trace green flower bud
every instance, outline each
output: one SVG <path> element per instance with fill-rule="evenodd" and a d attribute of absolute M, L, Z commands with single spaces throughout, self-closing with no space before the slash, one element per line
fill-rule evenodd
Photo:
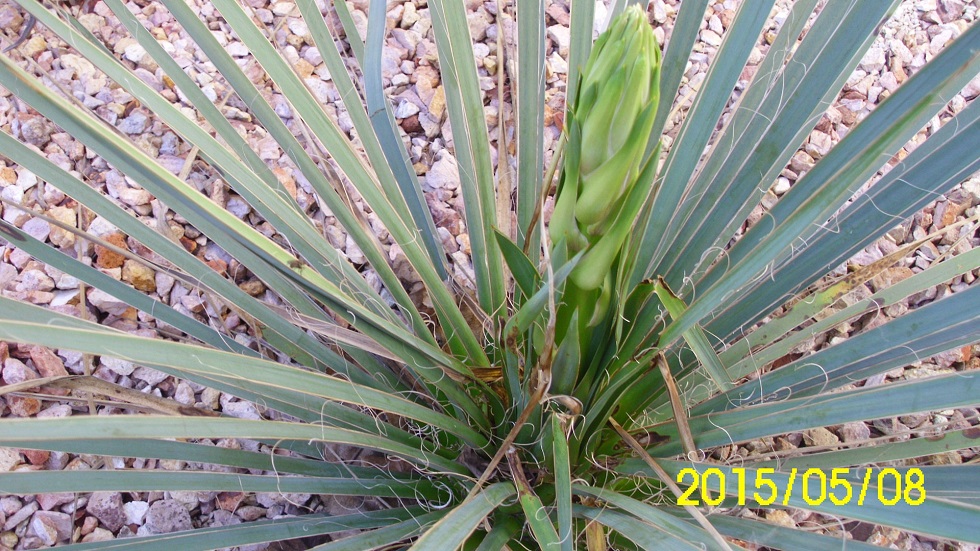
<path fill-rule="evenodd" d="M 553 243 L 564 237 L 572 253 L 588 247 L 602 249 L 589 252 L 573 273 L 571 278 L 584 290 L 598 289 L 602 285 L 628 234 L 622 230 L 627 221 L 620 219 L 611 235 L 603 237 L 618 218 L 640 175 L 659 101 L 660 50 L 644 12 L 639 6 L 633 5 L 626 9 L 596 41 L 577 87 L 570 96 L 571 102 L 566 123 L 569 133 L 565 162 L 550 231 Z"/>

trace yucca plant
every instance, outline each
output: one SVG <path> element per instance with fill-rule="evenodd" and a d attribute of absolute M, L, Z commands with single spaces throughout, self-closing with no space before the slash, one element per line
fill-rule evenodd
<path fill-rule="evenodd" d="M 911 277 L 869 290 L 865 284 L 936 236 L 929 236 L 878 260 L 840 272 L 837 268 L 980 168 L 980 108 L 975 102 L 943 120 L 913 151 L 889 162 L 980 70 L 980 29 L 972 24 L 858 124 L 776 202 L 768 191 L 838 93 L 899 1 L 797 0 L 768 41 L 768 51 L 747 85 L 738 83 L 773 9 L 774 0 L 742 2 L 695 96 L 677 97 L 708 1 L 684 1 L 662 55 L 643 9 L 612 2 L 610 30 L 592 46 L 595 1 L 572 0 L 564 133 L 545 163 L 545 2 L 496 3 L 517 20 L 511 79 L 498 64 L 497 87 L 513 93 L 513 134 L 499 103 L 500 133 L 489 134 L 463 2 L 428 0 L 473 261 L 472 274 L 448 259 L 384 91 L 381 69 L 386 1 L 372 0 L 363 40 L 346 3 L 296 2 L 346 110 L 355 139 L 343 132 L 295 68 L 249 11 L 232 0 L 211 3 L 250 54 L 243 64 L 231 56 L 199 17 L 200 5 L 162 0 L 251 118 L 284 152 L 317 206 L 300 205 L 284 180 L 249 145 L 225 114 L 121 1 L 104 1 L 158 68 L 158 83 L 147 83 L 65 10 L 49 11 L 33 0 L 18 0 L 24 9 L 173 130 L 211 174 L 241 197 L 264 222 L 259 228 L 215 204 L 183 173 L 176 175 L 115 129 L 26 71 L 33 66 L 0 55 L 0 83 L 158 201 L 153 223 L 130 214 L 95 186 L 6 132 L 0 132 L 1 156 L 78 201 L 80 228 L 49 218 L 50 225 L 77 238 L 79 253 L 64 239 L 60 251 L 5 220 L 0 225 L 7 243 L 156 320 L 157 339 L 4 297 L 0 299 L 0 338 L 144 366 L 263 406 L 262 419 L 240 419 L 168 400 L 137 399 L 90 377 L 56 377 L 3 387 L 7 400 L 24 399 L 41 383 L 142 408 L 146 414 L 7 420 L 0 424 L 0 446 L 112 457 L 142 457 L 219 466 L 192 473 L 128 468 L 0 473 L 0 493 L 181 490 L 363 496 L 371 505 L 342 516 L 316 510 L 307 515 L 87 544 L 78 548 L 207 549 L 328 535 L 315 549 L 499 549 L 878 548 L 846 540 L 840 530 L 806 531 L 761 521 L 751 511 L 797 508 L 955 541 L 980 542 L 980 470 L 974 465 L 916 467 L 907 460 L 974 447 L 976 427 L 942 428 L 937 437 L 871 440 L 875 445 L 766 450 L 766 439 L 814 428 L 980 405 L 980 378 L 974 368 L 863 388 L 854 384 L 980 340 L 977 285 L 910 311 L 889 307 L 951 280 L 973 281 L 980 266 L 979 250 L 945 255 Z M 176 281 L 203 297 L 198 312 L 151 297 L 79 260 L 91 242 Z M 171 209 L 269 290 L 256 297 L 190 252 L 167 229 Z M 315 209 L 330 213 L 365 259 L 356 266 L 338 252 L 308 214 Z M 113 244 L 83 231 L 93 212 L 129 238 Z M 866 329 L 813 350 L 806 342 L 860 319 Z M 369 462 L 334 461 L 339 446 L 371 451 Z M 747 442 L 764 451 L 753 455 L 711 453 Z M 977 231 L 973 218 L 946 231 L 969 240 Z M 30 204 L 5 202 L 3 207 L 41 216 Z M 821 473 L 833 499 L 816 500 Z M 271 100 L 288 103 L 288 126 Z M 277 98 L 254 84 L 267 77 Z M 218 439 L 258 444 L 214 446 Z"/>

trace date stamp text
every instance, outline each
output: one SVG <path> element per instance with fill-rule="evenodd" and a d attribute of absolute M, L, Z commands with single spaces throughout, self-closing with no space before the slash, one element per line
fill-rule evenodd
<path fill-rule="evenodd" d="M 925 478 L 920 468 L 910 468 L 903 473 L 894 468 L 874 469 L 853 469 L 860 479 L 850 477 L 852 469 L 844 468 L 823 469 L 819 468 L 792 469 L 787 473 L 778 473 L 772 468 L 747 469 L 737 467 L 729 469 L 709 468 L 702 471 L 692 468 L 684 468 L 678 472 L 677 483 L 688 486 L 677 501 L 680 506 L 719 506 L 729 497 L 734 497 L 740 507 L 747 504 L 766 506 L 777 504 L 789 506 L 794 496 L 802 499 L 807 505 L 818 506 L 828 503 L 836 506 L 853 505 L 861 506 L 875 501 L 887 506 L 893 506 L 901 502 L 911 506 L 921 505 L 926 499 Z"/>

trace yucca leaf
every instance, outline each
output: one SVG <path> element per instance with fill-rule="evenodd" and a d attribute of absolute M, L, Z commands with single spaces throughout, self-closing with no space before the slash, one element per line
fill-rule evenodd
<path fill-rule="evenodd" d="M 714 255 L 701 255 L 716 245 L 724 246 L 764 193 L 765 183 L 773 181 L 817 121 L 817 116 L 833 99 L 872 42 L 876 31 L 898 4 L 898 0 L 876 3 L 873 8 L 860 7 L 851 0 L 838 0 L 827 3 L 778 78 L 771 82 L 760 81 L 753 83 L 769 90 L 759 106 L 741 105 L 736 113 L 751 118 L 752 126 L 742 129 L 733 123 L 718 137 L 705 165 L 687 191 L 687 198 L 674 216 L 677 239 L 671 246 L 671 262 L 665 262 L 655 270 L 673 284 L 680 284 L 683 277 L 694 277 L 714 260 Z"/>
<path fill-rule="evenodd" d="M 469 471 L 460 464 L 408 445 L 397 443 L 385 437 L 356 432 L 351 430 L 301 423 L 223 418 L 186 417 L 141 416 L 87 416 L 57 419 L 12 420 L 5 423 L 0 442 L 12 441 L 25 442 L 30 448 L 35 444 L 43 446 L 46 441 L 63 439 L 70 434 L 80 440 L 101 440 L 110 435 L 115 438 L 229 438 L 294 440 L 302 442 L 331 442 L 374 449 L 396 455 L 416 464 L 447 472 L 465 474 Z"/>
<path fill-rule="evenodd" d="M 801 251 L 794 251 L 792 261 L 784 257 L 771 271 L 771 278 L 763 288 L 753 288 L 740 303 L 745 306 L 737 309 L 723 309 L 709 327 L 723 335 L 737 330 L 737 324 L 750 324 L 774 307 L 777 297 L 811 283 L 868 245 L 894 225 L 895 221 L 909 217 L 941 194 L 980 169 L 980 163 L 971 146 L 980 136 L 980 107 L 971 104 L 913 151 L 843 212 L 826 226 L 820 221 L 821 229 L 815 234 L 810 228 L 806 238 L 808 246 Z M 731 254 L 746 254 L 737 245 Z M 901 103 L 893 106 L 897 113 L 905 109 Z M 783 218 L 788 212 L 780 209 L 775 212 Z M 881 124 L 889 124 L 896 119 L 881 119 Z M 870 115 L 870 119 L 886 104 L 882 104 Z M 956 42 L 953 46 L 965 47 L 967 43 Z M 757 237 L 746 235 L 751 241 Z M 923 69 L 934 70 L 932 65 Z M 878 132 L 888 132 L 880 127 Z"/>
<path fill-rule="evenodd" d="M 858 316 L 876 312 L 905 300 L 917 293 L 944 283 L 980 265 L 980 251 L 972 250 L 936 264 L 925 270 L 835 312 L 821 315 L 805 327 L 796 329 L 825 309 L 850 287 L 853 274 L 846 276 L 823 291 L 818 291 L 795 304 L 786 315 L 774 319 L 735 343 L 718 355 L 734 378 L 744 377 L 792 352 L 793 348 L 810 338 Z M 707 379 L 695 370 L 685 380 L 690 389 L 686 395 L 689 403 L 700 403 L 713 394 L 699 383 Z M 662 407 L 661 399 L 653 402 L 653 407 Z M 943 335 L 955 342 L 955 334 Z M 946 348 L 942 345 L 934 348 Z"/>
<path fill-rule="evenodd" d="M 545 73 L 545 49 L 544 4 L 543 0 L 529 0 L 517 3 L 517 50 L 516 54 L 517 78 L 511 85 L 517 88 L 514 101 L 517 153 L 516 173 L 517 177 L 517 245 L 528 251 L 532 259 L 538 259 L 540 247 L 540 227 L 530 227 L 540 205 L 543 186 L 551 187 L 551 182 L 541 182 L 544 169 L 544 127 L 545 82 L 542 77 Z M 497 71 L 506 71 L 506 66 L 499 66 Z"/>
<path fill-rule="evenodd" d="M 649 550 L 689 550 L 704 549 L 699 545 L 693 542 L 678 538 L 656 526 L 638 519 L 634 516 L 622 513 L 614 509 L 589 507 L 581 505 L 575 505 L 573 511 L 577 517 L 590 519 L 611 529 L 641 548 Z"/>
<path fill-rule="evenodd" d="M 883 442 L 872 440 L 873 444 L 868 446 L 810 454 L 798 457 L 781 458 L 777 460 L 754 463 L 759 467 L 779 467 L 782 471 L 794 467 L 803 469 L 815 467 L 824 469 L 845 466 L 860 466 L 874 463 L 881 464 L 897 461 L 920 458 L 952 452 L 974 447 L 980 437 L 975 429 L 971 428 L 902 441 L 890 442 Z"/>
<path fill-rule="evenodd" d="M 677 230 L 668 228 L 668 223 L 683 212 L 678 211 L 688 182 L 700 160 L 700 155 L 714 132 L 714 126 L 728 100 L 726 94 L 720 93 L 698 94 L 671 148 L 661 173 L 663 180 L 650 208 L 648 225 L 641 229 L 635 272 L 632 280 L 634 284 L 651 275 L 665 273 L 653 269 L 665 253 Z M 704 89 L 729 91 L 733 88 L 775 0 L 742 3 L 733 23 L 724 40 L 715 59 L 725 59 L 727 63 L 712 63 L 702 85 Z M 677 79 L 662 97 L 673 98 L 681 75 L 676 69 L 685 67 L 690 50 L 671 44 L 668 48 L 669 61 L 678 64 L 666 78 Z M 682 289 L 679 282 L 668 281 L 679 293 Z M 686 36 L 692 39 L 698 34 L 694 26 Z M 700 6 L 693 6 L 690 14 L 698 14 Z M 684 56 L 680 59 L 672 57 L 675 52 Z M 669 70 L 668 60 L 665 59 L 664 70 Z M 700 24 L 699 20 L 684 22 Z M 685 17 L 686 8 L 679 17 Z"/>
<path fill-rule="evenodd" d="M 552 383 L 550 392 L 556 395 L 571 395 L 583 371 L 583 357 L 579 329 L 579 313 L 575 312 L 570 319 L 569 327 L 562 342 L 557 346 L 552 362 Z"/>
<path fill-rule="evenodd" d="M 440 63 L 441 74 L 446 94 L 446 103 L 453 131 L 453 143 L 459 168 L 460 180 L 476 278 L 475 283 L 480 304 L 485 312 L 495 312 L 504 306 L 503 267 L 493 234 L 493 226 L 506 228 L 510 225 L 496 219 L 496 202 L 486 123 L 464 8 L 463 4 L 453 1 L 433 0 L 429 5 Z"/>
<path fill-rule="evenodd" d="M 495 230 L 496 241 L 503 257 L 521 293 L 526 297 L 530 297 L 537 290 L 540 278 L 537 270 L 528 257 L 516 244 L 498 230 Z"/>
<path fill-rule="evenodd" d="M 501 551 L 507 548 L 508 543 L 515 544 L 512 540 L 523 527 L 521 523 L 513 517 L 507 517 L 500 519 L 484 537 L 475 551 Z"/>
<path fill-rule="evenodd" d="M 197 227 L 207 234 L 220 240 L 219 244 L 266 282 L 288 296 L 297 290 L 290 285 L 303 284 L 309 290 L 321 291 L 321 295 L 336 312 L 361 321 L 363 331 L 387 341 L 389 335 L 397 340 L 416 338 L 373 315 L 355 299 L 348 297 L 335 301 L 344 294 L 311 269 L 291 268 L 287 264 L 294 258 L 247 224 L 225 211 L 217 208 L 204 197 L 169 173 L 130 143 L 69 107 L 65 102 L 34 82 L 20 69 L 12 65 L 6 57 L 0 57 L 0 81 L 10 89 L 17 90 L 20 96 L 31 100 L 43 111 L 57 112 L 58 123 L 72 130 L 78 138 L 89 143 L 119 167 L 133 176 L 169 205 L 177 207 Z M 373 324 L 388 325 L 388 329 L 377 332 L 370 330 Z M 299 296 L 291 300 L 295 304 L 302 304 L 307 298 Z M 411 349 L 403 348 L 409 355 Z M 402 346 L 389 343 L 397 348 Z"/>
<path fill-rule="evenodd" d="M 259 358 L 250 358 L 221 351 L 161 340 L 141 338 L 1 297 L 0 302 L 8 313 L 20 320 L 0 320 L 0 335 L 5 339 L 73 349 L 92 354 L 103 354 L 126 358 L 138 358 L 141 363 L 182 377 L 194 379 L 199 375 L 215 384 L 224 380 L 244 382 L 250 385 L 267 385 L 268 399 L 274 398 L 273 388 L 286 388 L 294 401 L 302 394 L 338 402 L 382 409 L 392 407 L 409 417 L 424 416 L 427 423 L 443 418 L 435 424 L 446 428 L 455 427 L 449 432 L 460 430 L 479 447 L 486 440 L 475 431 L 451 418 L 420 405 L 384 392 L 325 375 L 292 368 Z M 375 427 L 375 421 L 364 415 L 364 428 Z M 319 408 L 328 405 L 318 401 Z"/>
<path fill-rule="evenodd" d="M 724 549 L 714 539 L 711 535 L 691 521 L 683 520 L 674 515 L 684 515 L 679 509 L 672 514 L 658 507 L 605 488 L 598 488 L 576 483 L 573 487 L 576 494 L 591 496 L 632 515 L 645 522 L 656 526 L 676 538 L 693 546 L 702 546 L 706 549 Z"/>
<path fill-rule="evenodd" d="M 379 216 L 429 289 L 438 314 L 445 324 L 456 329 L 447 333 L 454 351 L 460 355 L 466 355 L 480 365 L 485 355 L 439 277 L 414 233 L 398 215 L 390 202 L 396 198 L 385 197 L 374 175 L 368 171 L 349 141 L 326 115 L 312 96 L 239 6 L 229 2 L 220 2 L 216 5 L 270 75 L 278 83 L 296 111 L 311 127 L 311 131 L 329 151 L 347 176 L 359 184 L 358 190 Z M 433 341 L 420 316 L 389 265 L 387 257 L 374 236 L 350 210 L 272 109 L 265 101 L 257 101 L 253 107 L 258 117 L 294 160 L 319 194 L 326 202 L 378 272 L 402 308 L 411 315 L 417 334 L 422 338 Z M 242 97 L 260 97 L 253 85 L 187 6 L 179 2 L 170 2 L 168 7 L 189 30 L 197 41 Z"/>
<path fill-rule="evenodd" d="M 951 90 L 964 85 L 980 66 L 980 57 L 969 49 L 971 35 L 969 31 L 946 52 L 949 63 L 939 63 L 933 76 L 936 80 L 919 92 L 910 92 L 911 97 L 895 100 L 898 93 L 890 97 L 851 133 L 816 168 L 826 167 L 827 173 L 821 175 L 812 171 L 803 179 L 814 179 L 822 184 L 818 191 L 814 189 L 796 209 L 776 226 L 756 226 L 754 230 L 766 236 L 753 248 L 751 256 L 746 256 L 729 266 L 727 262 L 719 269 L 723 272 L 713 284 L 700 292 L 684 316 L 665 330 L 661 340 L 664 344 L 673 342 L 681 332 L 701 318 L 725 296 L 741 288 L 765 269 L 773 261 L 790 249 L 797 237 L 832 214 L 829 205 L 841 204 L 849 198 L 869 173 L 869 169 L 880 165 L 879 153 L 888 154 L 889 148 L 900 146 L 894 139 L 896 135 L 906 130 L 917 130 L 921 121 L 928 120 L 940 106 L 936 102 L 935 89 L 949 85 Z M 861 157 L 852 157 L 853 149 L 847 146 L 851 140 L 860 140 L 862 128 L 877 130 Z M 884 118 L 889 108 L 899 109 L 895 116 Z M 972 27 L 973 34 L 980 34 L 980 29 Z M 885 124 L 887 129 L 881 128 L 877 124 Z M 914 85 L 909 90 L 917 90 Z"/>
<path fill-rule="evenodd" d="M 667 102 L 673 102 L 677 96 L 678 90 L 700 30 L 700 26 L 703 21 L 708 4 L 708 0 L 688 0 L 683 9 L 678 11 L 669 43 L 665 45 L 662 67 L 660 97 Z M 652 152 L 658 138 L 662 135 L 668 118 L 674 111 L 672 107 L 665 104 L 662 109 L 658 110 L 647 151 L 648 155 Z"/>
<path fill-rule="evenodd" d="M 3 440 L 10 447 L 66 451 L 70 453 L 127 457 L 134 453 L 147 458 L 176 460 L 226 466 L 247 469 L 270 471 L 286 474 L 329 477 L 352 477 L 365 481 L 376 479 L 380 481 L 405 481 L 420 477 L 416 474 L 393 473 L 387 470 L 324 461 L 320 451 L 314 458 L 296 457 L 228 448 L 208 444 L 131 438 L 77 439 L 72 433 L 60 437 L 54 436 L 41 442 L 35 441 Z M 279 447 L 281 442 L 267 443 L 270 447 Z"/>
<path fill-rule="evenodd" d="M 322 545 L 311 548 L 311 551 L 361 551 L 365 549 L 382 549 L 399 543 L 423 532 L 439 519 L 445 516 L 446 511 L 434 511 L 399 523 L 364 532 Z"/>
<path fill-rule="evenodd" d="M 385 41 L 387 3 L 382 0 L 372 0 L 369 14 L 364 69 L 364 85 L 370 122 L 374 132 L 368 132 L 362 123 L 358 128 L 358 135 L 362 141 L 371 144 L 365 147 L 388 197 L 400 193 L 403 199 L 392 203 L 396 209 L 408 211 L 402 214 L 403 219 L 411 220 L 418 229 L 418 237 L 423 240 L 431 262 L 435 267 L 440 278 L 444 280 L 449 277 L 445 265 L 445 252 L 437 236 L 435 225 L 429 212 L 413 167 L 407 153 L 389 101 L 384 95 L 382 87 L 382 51 Z M 345 103 L 349 110 L 360 114 L 363 108 L 361 102 L 348 98 Z M 375 138 L 379 143 L 384 155 L 372 154 Z M 390 167 L 394 178 L 387 178 L 385 167 Z M 306 5 L 312 8 L 315 4 L 307 0 Z M 316 22 L 321 18 L 306 18 Z M 397 187 L 390 184 L 397 183 Z"/>
<path fill-rule="evenodd" d="M 843 391 L 836 393 L 785 400 L 718 413 L 693 416 L 689 422 L 699 447 L 706 448 L 823 426 L 923 412 L 977 405 L 980 386 L 980 376 L 973 374 L 952 374 L 874 387 Z M 650 450 L 651 454 L 666 456 L 681 453 L 681 448 L 672 422 L 651 426 L 655 432 L 670 437 L 670 442 L 656 446 Z"/>
<path fill-rule="evenodd" d="M 735 378 L 743 377 L 788 354 L 803 341 L 858 316 L 876 312 L 907 299 L 914 294 L 939 285 L 973 269 L 980 264 L 980 251 L 972 250 L 947 260 L 940 262 L 921 272 L 826 316 L 821 316 L 805 327 L 793 331 L 835 301 L 840 294 L 849 288 L 856 274 L 850 274 L 824 291 L 817 292 L 796 303 L 786 315 L 772 320 L 763 327 L 735 343 L 719 355 Z M 976 340 L 976 336 L 970 339 L 970 311 L 960 311 L 966 323 L 961 323 L 959 332 L 940 332 L 940 342 L 932 335 L 932 349 L 943 351 Z M 686 395 L 690 403 L 700 403 L 712 394 L 699 383 L 707 379 L 696 371 L 685 379 L 691 389 Z M 941 309 L 935 309 L 926 314 L 932 319 L 928 323 L 937 323 L 939 318 L 946 319 Z M 929 354 L 917 340 L 916 358 Z M 893 355 L 889 361 L 897 367 L 904 360 Z M 653 402 L 653 407 L 663 407 L 662 399 Z M 847 350 L 857 358 L 858 347 Z M 729 407 L 716 400 L 717 407 Z M 951 317 L 950 324 L 955 325 L 957 320 Z M 862 356 L 861 362 L 870 359 Z M 827 361 L 825 355 L 820 361 Z M 924 337 L 916 332 L 915 336 Z"/>
<path fill-rule="evenodd" d="M 222 246 L 265 280 L 287 295 L 297 290 L 293 286 L 298 284 L 338 312 L 350 316 L 349 321 L 360 320 L 362 331 L 389 342 L 381 346 L 400 349 L 408 356 L 415 355 L 414 348 L 398 344 L 388 339 L 417 341 L 415 337 L 375 316 L 354 299 L 349 297 L 336 301 L 343 293 L 311 270 L 286 266 L 292 257 L 249 226 L 225 211 L 217 208 L 160 167 L 132 145 L 74 112 L 61 100 L 35 84 L 21 71 L 2 58 L 0 64 L 0 77 L 9 87 L 19 90 L 22 96 L 33 98 L 36 104 L 57 113 L 60 123 L 74 129 L 80 138 L 87 139 L 118 165 L 143 176 L 142 183 L 171 205 L 184 205 L 188 208 L 183 211 L 196 226 L 212 236 L 220 236 Z M 463 408 L 478 420 L 471 399 L 460 392 L 441 373 L 430 377 Z M 449 359 L 437 347 L 424 345 L 441 363 L 445 361 L 466 373 L 468 369 L 460 362 Z M 430 364 L 430 359 L 415 362 L 420 368 L 419 373 L 426 376 L 425 366 Z M 302 304 L 309 299 L 302 295 L 292 300 L 294 304 Z M 388 327 L 378 332 L 370 328 L 378 324 Z"/>
<path fill-rule="evenodd" d="M 482 490 L 471 499 L 456 507 L 448 513 L 420 538 L 416 541 L 412 548 L 418 551 L 454 549 L 458 548 L 490 513 L 517 492 L 513 484 L 501 482 L 487 487 Z"/>
<path fill-rule="evenodd" d="M 365 58 L 365 37 L 360 36 L 358 32 L 350 10 L 346 3 L 333 2 L 332 6 L 341 22 L 345 34 L 346 41 L 358 63 L 363 63 Z"/>
<path fill-rule="evenodd" d="M 760 379 L 720 395 L 694 408 L 694 412 L 702 413 L 717 408 L 730 408 L 732 403 L 746 404 L 759 400 L 760 392 L 768 394 L 774 392 L 783 396 L 808 396 L 850 384 L 855 380 L 860 380 L 978 340 L 974 299 L 980 295 L 980 287 L 973 287 L 952 299 L 935 302 L 868 331 L 851 337 L 844 342 L 817 352 L 764 375 Z M 860 354 L 873 343 L 875 350 Z"/>
<path fill-rule="evenodd" d="M 933 265 L 922 271 L 836 311 L 825 312 L 843 293 L 851 290 L 851 281 L 856 274 L 850 274 L 823 290 L 819 290 L 797 303 L 783 316 L 776 318 L 720 354 L 721 358 L 729 363 L 731 371 L 738 377 L 747 375 L 762 365 L 769 363 L 789 353 L 791 349 L 810 336 L 822 333 L 846 321 L 869 312 L 877 311 L 898 303 L 918 293 L 942 284 L 970 271 L 980 264 L 980 251 L 975 249 Z M 792 331 L 804 322 L 813 319 L 814 323 L 802 330 Z"/>
<path fill-rule="evenodd" d="M 563 423 L 559 416 L 552 414 L 549 421 L 552 446 L 551 452 L 554 463 L 555 489 L 555 506 L 557 518 L 557 534 L 562 551 L 572 551 L 575 546 L 575 537 L 573 533 L 572 508 L 572 483 L 568 445 L 564 430 Z"/>
<path fill-rule="evenodd" d="M 554 280 L 546 283 L 538 289 L 508 322 L 505 331 L 505 335 L 515 330 L 519 333 L 526 332 L 539 317 L 547 306 L 549 293 L 557 292 L 568 276 L 581 260 L 584 252 L 580 252 L 560 268 L 554 272 Z"/>
<path fill-rule="evenodd" d="M 250 356 L 257 356 L 256 352 L 242 345 L 229 336 L 220 333 L 211 327 L 181 313 L 140 291 L 72 258 L 49 246 L 0 219 L 0 232 L 8 242 L 16 243 L 18 247 L 42 262 L 75 277 L 89 285 L 102 290 L 145 312 L 152 312 L 157 319 L 171 325 L 197 339 L 216 348 Z M 5 134 L 1 134 L 0 142 L 4 141 Z"/>
<path fill-rule="evenodd" d="M 712 518 L 714 526 L 723 534 L 735 539 L 754 542 L 774 548 L 793 549 L 833 549 L 842 548 L 851 551 L 880 551 L 886 548 L 861 542 L 842 535 L 839 537 L 817 533 L 739 517 L 717 515 Z"/>
<path fill-rule="evenodd" d="M 541 549 L 560 549 L 560 543 L 559 537 L 546 511 L 540 498 L 532 492 L 519 494 L 519 502 L 523 510 L 526 519 L 534 537 Z"/>
<path fill-rule="evenodd" d="M 309 515 L 294 518 L 266 519 L 234 525 L 202 528 L 188 531 L 142 537 L 122 538 L 116 540 L 67 546 L 67 550 L 80 551 L 108 549 L 113 551 L 139 550 L 167 551 L 176 548 L 189 551 L 199 550 L 204 551 L 217 548 L 223 545 L 243 545 L 288 539 L 312 537 L 319 535 L 346 531 L 352 529 L 368 530 L 392 526 L 392 523 L 422 525 L 428 519 L 435 517 L 437 513 L 424 513 L 419 507 L 394 510 L 374 511 L 341 516 Z"/>
<path fill-rule="evenodd" d="M 702 328 L 696 324 L 682 335 L 697 357 L 702 367 L 706 370 L 712 381 L 719 390 L 723 392 L 731 385 L 732 378 L 727 372 L 714 350 Z M 672 319 L 678 318 L 686 309 L 684 302 L 675 295 L 661 278 L 654 288 L 658 297 L 670 314 Z"/>
<path fill-rule="evenodd" d="M 327 365 L 336 372 L 344 373 L 356 382 L 365 382 L 368 377 L 357 369 L 350 369 L 350 364 L 324 345 L 280 316 L 274 314 L 239 288 L 209 268 L 180 245 L 153 231 L 89 186 L 84 184 L 5 133 L 1 133 L 0 140 L 5 156 L 24 166 L 30 166 L 35 174 L 82 202 L 89 209 L 108 220 L 125 233 L 138 239 L 186 274 L 195 274 L 194 278 L 202 285 L 210 289 L 263 324 L 263 330 L 267 337 L 279 333 L 283 338 L 278 341 L 292 345 L 282 349 L 298 361 L 313 366 Z M 374 373 L 376 382 L 384 381 L 380 373 Z"/>
<path fill-rule="evenodd" d="M 36 471 L 22 474 L 0 473 L 0 492 L 22 494 L 57 492 L 132 491 L 186 491 L 302 493 L 315 493 L 337 495 L 367 495 L 383 497 L 417 498 L 424 495 L 429 499 L 438 499 L 439 495 L 437 488 L 427 481 L 383 481 L 379 479 L 361 480 L 355 477 L 333 477 L 260 475 L 198 471 L 194 472 L 174 472 L 161 469 L 149 470 L 118 469 L 114 471 L 104 470 L 56 471 L 48 473 Z"/>
<path fill-rule="evenodd" d="M 252 150 L 218 110 L 203 94 L 177 64 L 121 4 L 117 2 L 110 4 L 120 11 L 123 20 L 145 48 L 166 68 L 182 91 L 201 105 L 200 110 L 225 141 L 232 145 L 230 150 L 214 141 L 196 122 L 191 120 L 134 75 L 125 69 L 108 54 L 99 55 L 98 49 L 88 45 L 88 52 L 99 65 L 118 82 L 124 83 L 137 97 L 190 142 L 202 148 L 201 152 L 230 182 L 233 188 L 282 233 L 312 267 L 335 282 L 343 280 L 350 282 L 361 292 L 368 296 L 376 295 L 349 264 L 339 259 L 335 251 L 325 244 L 321 234 L 308 220 L 265 164 Z M 390 316 L 390 312 L 378 306 L 384 302 L 377 298 L 373 301 L 364 301 L 380 315 Z M 252 105 L 261 112 L 262 103 Z M 86 44 L 81 44 L 81 49 L 86 52 Z M 247 170 L 240 169 L 243 162 Z"/>
<path fill-rule="evenodd" d="M 579 74 L 584 68 L 591 53 L 594 22 L 595 6 L 594 2 L 583 0 L 571 2 L 570 13 L 570 43 L 568 63 L 567 89 L 574 91 L 578 90 Z M 573 94 L 572 96 L 566 98 L 566 105 L 572 105 L 578 100 Z"/>

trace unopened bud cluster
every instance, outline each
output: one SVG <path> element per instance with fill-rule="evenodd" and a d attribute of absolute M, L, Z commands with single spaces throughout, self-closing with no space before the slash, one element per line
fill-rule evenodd
<path fill-rule="evenodd" d="M 596 42 L 571 99 L 567 121 L 569 137 L 562 177 L 550 226 L 550 234 L 553 244 L 564 238 L 571 254 L 587 249 L 585 256 L 570 276 L 579 289 L 586 291 L 609 285 L 608 274 L 635 221 L 620 215 L 625 211 L 637 212 L 625 204 L 639 180 L 659 101 L 660 50 L 645 13 L 634 4 L 616 18 Z"/>

